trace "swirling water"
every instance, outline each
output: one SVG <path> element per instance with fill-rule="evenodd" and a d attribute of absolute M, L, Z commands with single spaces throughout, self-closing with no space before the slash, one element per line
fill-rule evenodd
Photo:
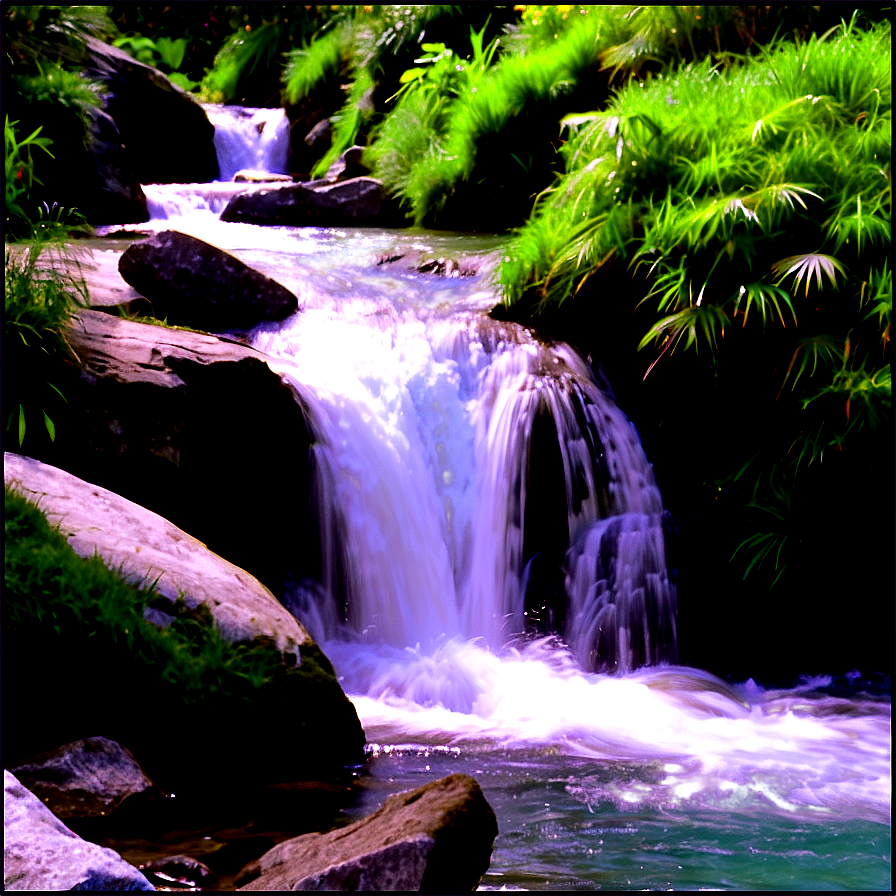
<path fill-rule="evenodd" d="M 259 327 L 251 336 L 308 403 L 317 432 L 318 505 L 324 554 L 332 559 L 317 582 L 297 581 L 283 599 L 322 642 L 363 722 L 370 750 L 361 797 L 348 815 L 366 815 L 388 794 L 457 770 L 475 775 L 497 814 L 500 832 L 484 889 L 888 889 L 890 885 L 890 698 L 865 692 L 860 676 L 848 689 L 832 690 L 830 678 L 804 681 L 787 690 L 766 690 L 751 681 L 733 685 L 707 673 L 670 664 L 633 669 L 639 661 L 622 662 L 622 675 L 591 671 L 587 629 L 606 608 L 607 600 L 566 639 L 521 637 L 531 606 L 521 565 L 525 537 L 521 495 L 527 434 L 544 403 L 566 401 L 572 383 L 612 418 L 604 465 L 617 471 L 561 500 L 563 537 L 569 548 L 567 582 L 574 617 L 585 618 L 609 572 L 576 572 L 575 557 L 600 556 L 600 534 L 615 517 L 618 538 L 640 526 L 654 533 L 661 504 L 631 425 L 600 395 L 585 363 L 565 346 L 545 346 L 523 329 L 488 321 L 483 314 L 495 301 L 485 276 L 442 280 L 374 264 L 378 255 L 408 251 L 481 253 L 499 246 L 498 240 L 403 231 L 266 228 L 222 224 L 201 209 L 167 223 L 228 249 L 298 293 L 303 310 L 282 324 Z M 654 598 L 660 594 L 667 642 L 674 646 L 674 612 L 663 563 L 650 561 Z M 567 475 L 588 432 L 586 426 L 559 460 Z M 600 474 L 596 464 L 579 463 L 576 483 Z"/>

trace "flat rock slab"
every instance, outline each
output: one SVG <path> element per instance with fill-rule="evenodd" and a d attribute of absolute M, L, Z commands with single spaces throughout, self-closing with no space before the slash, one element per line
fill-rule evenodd
<path fill-rule="evenodd" d="M 20 781 L 50 808 L 58 818 L 76 818 L 106 816 L 129 798 L 139 794 L 150 795 L 161 792 L 143 771 L 131 753 L 117 743 L 104 737 L 89 737 L 32 757 L 14 766 L 12 770 Z"/>
<path fill-rule="evenodd" d="M 77 836 L 10 772 L 4 770 L 4 888 L 10 890 L 76 890 L 118 892 L 129 891 L 152 891 L 156 888 L 135 868 L 126 862 L 114 851 L 88 842 Z"/>
<path fill-rule="evenodd" d="M 336 183 L 303 183 L 234 196 L 220 216 L 222 221 L 269 225 L 296 226 L 336 226 L 370 224 L 382 224 L 381 214 L 385 204 L 385 196 L 381 182 L 371 177 L 357 177 Z"/>
<path fill-rule="evenodd" d="M 468 775 L 456 774 L 434 781 L 415 790 L 390 796 L 379 810 L 361 821 L 325 834 L 310 834 L 287 840 L 245 867 L 235 880 L 240 890 L 291 890 L 473 892 L 489 865 L 493 842 L 498 832 L 496 819 L 477 782 Z"/>
<path fill-rule="evenodd" d="M 169 230 L 132 244 L 119 259 L 119 271 L 123 279 L 151 302 L 155 317 L 172 324 L 217 332 L 235 329 L 248 330 L 262 322 L 282 320 L 298 310 L 298 299 L 286 287 L 248 266 L 230 253 L 189 235 Z"/>
<path fill-rule="evenodd" d="M 182 595 L 189 609 L 201 603 L 208 607 L 222 636 L 231 643 L 251 641 L 261 636 L 271 639 L 282 652 L 292 653 L 300 663 L 299 646 L 311 640 L 306 631 L 263 585 L 248 573 L 208 550 L 204 545 L 162 517 L 103 488 L 93 485 L 57 468 L 23 456 L 4 453 L 4 482 L 40 506 L 52 524 L 59 524 L 76 553 L 87 558 L 96 552 L 110 568 L 120 569 L 127 578 L 138 584 L 155 583 L 155 591 L 173 603 Z"/>

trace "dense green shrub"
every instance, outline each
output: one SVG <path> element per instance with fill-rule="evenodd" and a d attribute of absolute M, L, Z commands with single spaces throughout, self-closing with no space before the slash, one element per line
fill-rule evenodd
<path fill-rule="evenodd" d="M 341 152 L 366 137 L 367 133 L 388 110 L 388 101 L 401 87 L 400 77 L 413 66 L 415 58 L 421 55 L 423 41 L 432 42 L 439 38 L 451 48 L 466 40 L 471 29 L 476 32 L 487 27 L 497 33 L 501 17 L 510 15 L 507 7 L 433 5 L 429 6 L 367 6 L 338 8 L 328 25 L 308 46 L 295 48 L 289 55 L 284 75 L 284 97 L 292 104 L 307 96 L 327 79 L 337 74 L 348 81 L 346 103 L 333 117 L 333 139 L 330 149 L 314 168 L 313 176 L 321 176 Z"/>
<path fill-rule="evenodd" d="M 567 173 L 542 196 L 534 216 L 510 245 L 500 275 L 508 301 L 555 307 L 582 291 L 598 302 L 603 282 L 618 290 L 620 266 L 629 266 L 629 296 L 615 296 L 651 321 L 639 348 L 655 347 L 648 374 L 677 350 L 696 350 L 717 376 L 726 369 L 725 352 L 741 360 L 751 357 L 750 373 L 730 372 L 731 377 L 773 378 L 774 390 L 767 429 L 740 437 L 721 463 L 718 482 L 739 490 L 759 521 L 739 545 L 747 573 L 764 560 L 780 575 L 799 536 L 792 526 L 792 507 L 805 467 L 851 445 L 859 454 L 890 426 L 891 386 L 888 347 L 891 336 L 892 292 L 889 161 L 891 150 L 890 24 L 860 29 L 854 20 L 825 35 L 774 45 L 725 69 L 707 58 L 626 86 L 604 110 L 566 119 L 569 138 L 563 149 Z"/>
<path fill-rule="evenodd" d="M 5 263 L 2 353 L 10 375 L 4 378 L 2 386 L 3 406 L 6 416 L 4 433 L 13 435 L 19 447 L 23 446 L 29 422 L 38 424 L 51 440 L 56 439 L 53 419 L 65 398 L 53 383 L 63 359 L 74 356 L 66 339 L 66 330 L 77 308 L 87 303 L 86 287 L 72 258 L 67 265 L 59 236 L 78 226 L 72 215 L 64 210 L 54 208 L 43 211 L 34 224 L 36 238 L 29 244 L 6 249 Z"/>
<path fill-rule="evenodd" d="M 7 124 L 5 138 L 7 177 L 4 208 L 5 240 L 31 237 L 32 223 L 38 221 L 41 206 L 47 207 L 58 199 L 68 186 L 72 160 L 82 156 L 89 142 L 91 113 L 101 105 L 99 86 L 83 77 L 79 69 L 84 60 L 85 37 L 109 37 L 114 29 L 101 7 L 44 6 L 23 6 L 8 4 L 3 7 L 3 44 L 4 106 Z M 17 185 L 11 209 L 9 179 L 11 166 L 16 166 Z M 36 154 L 30 151 L 29 140 L 44 151 Z"/>
<path fill-rule="evenodd" d="M 144 619 L 144 610 L 156 600 L 150 583 L 139 589 L 108 568 L 99 557 L 78 558 L 58 528 L 51 526 L 38 508 L 7 487 L 5 494 L 4 602 L 2 620 L 5 669 L 9 672 L 4 693 L 4 746 L 8 757 L 54 746 L 81 737 L 103 734 L 130 747 L 151 774 L 161 773 L 163 786 L 183 776 L 195 782 L 209 774 L 264 776 L 302 760 L 331 766 L 356 759 L 361 749 L 356 733 L 337 710 L 345 701 L 327 660 L 314 645 L 302 649 L 301 665 L 288 667 L 277 648 L 263 643 L 229 644 L 222 639 L 204 605 L 189 611 L 182 602 L 173 610 L 166 599 L 157 606 L 175 617 L 165 629 Z M 259 762 L 266 756 L 264 768 L 240 768 L 240 762 Z M 293 767 L 297 778 L 305 769 Z"/>

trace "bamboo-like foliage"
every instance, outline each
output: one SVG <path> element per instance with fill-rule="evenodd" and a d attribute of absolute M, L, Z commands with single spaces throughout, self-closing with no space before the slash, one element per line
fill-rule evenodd
<path fill-rule="evenodd" d="M 778 475 L 761 477 L 771 508 L 780 477 L 840 449 L 861 431 L 876 432 L 890 416 L 891 389 L 886 350 L 891 336 L 892 292 L 890 215 L 891 91 L 889 23 L 859 30 L 854 19 L 819 37 L 763 48 L 757 56 L 732 58 L 726 67 L 708 58 L 673 68 L 642 81 L 631 81 L 605 109 L 564 119 L 566 172 L 540 199 L 533 216 L 509 247 L 499 275 L 509 304 L 533 296 L 543 307 L 563 303 L 597 278 L 609 259 L 627 268 L 644 288 L 639 302 L 657 316 L 638 348 L 655 350 L 646 374 L 678 349 L 705 349 L 711 362 L 724 350 L 726 329 L 750 327 L 754 338 L 782 352 L 774 367 L 778 396 L 793 394 L 798 410 L 783 444 L 768 445 L 761 463 L 777 463 Z M 753 537 L 741 546 L 761 556 L 783 569 L 787 553 Z M 759 492 L 750 505 L 762 506 Z"/>

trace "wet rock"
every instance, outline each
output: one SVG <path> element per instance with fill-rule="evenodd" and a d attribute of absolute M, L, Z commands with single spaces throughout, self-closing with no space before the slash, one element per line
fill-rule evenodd
<path fill-rule="evenodd" d="M 207 888 L 214 887 L 218 881 L 217 876 L 203 863 L 189 856 L 177 855 L 140 864 L 139 868 L 149 881 L 158 887 L 169 888 Z"/>
<path fill-rule="evenodd" d="M 285 226 L 335 226 L 373 224 L 382 224 L 393 217 L 391 206 L 387 203 L 381 182 L 371 177 L 357 177 L 333 183 L 297 184 L 270 190 L 263 190 L 234 196 L 220 216 L 222 221 Z"/>
<path fill-rule="evenodd" d="M 285 841 L 245 867 L 235 881 L 240 890 L 302 890 L 472 892 L 489 865 L 493 842 L 498 832 L 495 816 L 474 779 L 466 775 L 451 775 L 411 791 L 390 796 L 377 812 L 351 825 L 323 834 L 310 834 Z"/>
<path fill-rule="evenodd" d="M 281 320 L 298 310 L 298 299 L 280 284 L 249 267 L 234 256 L 197 238 L 175 231 L 165 231 L 131 245 L 119 259 L 121 277 L 152 303 L 156 317 L 174 324 L 214 331 L 251 328 L 261 322 Z"/>
<path fill-rule="evenodd" d="M 377 266 L 389 265 L 396 270 L 411 271 L 449 278 L 476 276 L 494 269 L 496 261 L 494 254 L 464 255 L 456 258 L 448 257 L 431 257 L 418 250 L 411 250 L 398 253 L 387 253 L 378 257 L 376 261 Z"/>
<path fill-rule="evenodd" d="M 271 358 L 253 349 L 222 338 L 128 320 L 95 310 L 81 311 L 66 335 L 79 361 L 55 373 L 52 381 L 68 399 L 61 416 L 55 417 L 56 439 L 40 445 L 39 459 L 106 488 L 161 515 L 280 594 L 289 573 L 299 578 L 311 576 L 319 564 L 316 516 L 312 513 L 312 483 L 309 459 L 314 438 L 303 404 Z M 276 489 L 235 484 L 236 471 L 269 469 L 274 458 L 289 458 L 289 463 L 278 463 Z M 283 507 L 292 507 L 288 526 L 284 522 Z"/>
<path fill-rule="evenodd" d="M 31 890 L 150 891 L 156 889 L 138 870 L 126 862 L 114 851 L 85 841 L 76 835 L 9 771 L 4 770 L 4 888 L 8 890 Z"/>
<path fill-rule="evenodd" d="M 292 176 L 287 174 L 280 174 L 261 170 L 249 169 L 244 169 L 237 172 L 233 178 L 233 182 L 238 183 L 273 183 L 278 182 L 291 183 L 293 180 Z"/>
<path fill-rule="evenodd" d="M 299 660 L 299 647 L 312 641 L 302 626 L 257 579 L 208 550 L 204 545 L 162 517 L 110 491 L 84 481 L 64 471 L 30 458 L 4 453 L 4 481 L 31 500 L 38 502 L 52 524 L 60 523 L 75 552 L 86 557 L 97 553 L 107 564 L 137 584 L 155 582 L 155 591 L 173 606 L 181 597 L 189 610 L 203 604 L 208 608 L 222 637 L 231 642 L 244 642 L 266 637 L 282 652 L 293 654 L 292 664 Z"/>
<path fill-rule="evenodd" d="M 127 800 L 140 796 L 145 799 L 162 793 L 146 775 L 129 751 L 105 737 L 89 737 L 32 757 L 13 766 L 12 770 L 20 782 L 41 799 L 58 818 L 82 818 L 108 815 Z"/>
<path fill-rule="evenodd" d="M 370 169 L 362 163 L 364 147 L 356 145 L 347 149 L 332 163 L 327 172 L 324 179 L 329 182 L 343 181 L 358 177 L 370 175 Z"/>
<path fill-rule="evenodd" d="M 218 165 L 213 141 L 214 129 L 201 106 L 156 69 L 139 62 L 123 51 L 91 38 L 85 38 L 86 72 L 105 86 L 105 110 L 115 122 L 125 148 L 129 166 L 140 183 L 210 182 L 218 177 Z"/>

